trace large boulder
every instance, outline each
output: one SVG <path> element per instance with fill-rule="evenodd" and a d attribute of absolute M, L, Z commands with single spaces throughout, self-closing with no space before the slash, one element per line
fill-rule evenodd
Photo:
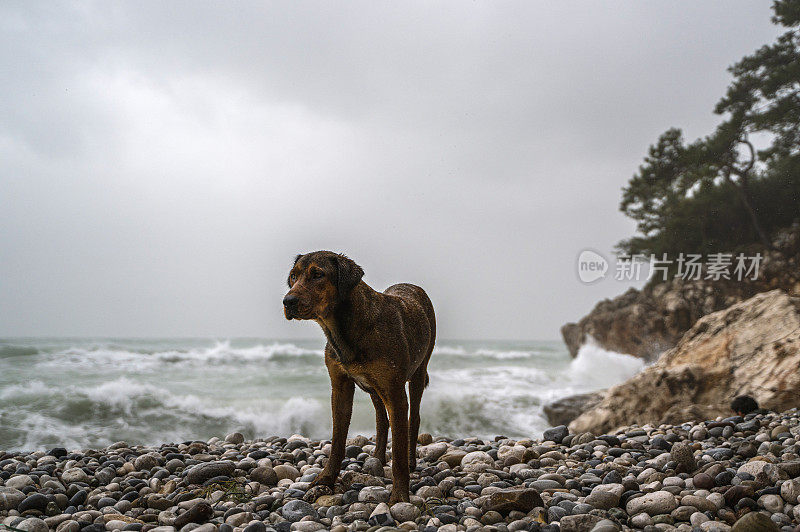
<path fill-rule="evenodd" d="M 737 394 L 751 394 L 762 407 L 779 411 L 796 406 L 800 375 L 800 297 L 791 296 L 780 290 L 773 290 L 755 296 L 721 311 L 704 316 L 682 337 L 676 347 L 664 353 L 658 361 L 624 383 L 611 388 L 597 405 L 583 413 L 570 424 L 571 432 L 603 433 L 624 425 L 651 423 L 676 423 L 692 420 L 700 420 L 719 415 L 731 415 L 730 402 Z"/>
<path fill-rule="evenodd" d="M 543 411 L 549 423 L 553 426 L 567 425 L 585 411 L 598 404 L 604 396 L 605 391 L 600 391 L 568 396 L 554 401 L 543 406 Z"/>

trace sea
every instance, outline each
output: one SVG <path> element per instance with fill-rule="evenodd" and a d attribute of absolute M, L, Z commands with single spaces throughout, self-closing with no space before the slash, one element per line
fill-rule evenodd
<path fill-rule="evenodd" d="M 250 438 L 298 434 L 314 439 L 331 438 L 330 384 L 323 359 L 323 340 L 283 340 L 256 338 L 206 339 L 26 338 L 0 338 L 0 451 L 49 449 L 57 446 L 72 449 L 99 448 L 123 439 L 130 444 L 155 444 L 207 439 L 238 431 Z M 622 382 L 643 368 L 642 360 L 586 344 L 573 360 L 561 341 L 517 341 L 439 340 L 429 363 L 430 383 L 422 398 L 420 431 L 448 437 L 538 437 L 549 426 L 541 407 L 550 401 L 574 394 L 601 389 Z M 374 435 L 374 411 L 368 395 L 356 388 L 350 434 Z"/>

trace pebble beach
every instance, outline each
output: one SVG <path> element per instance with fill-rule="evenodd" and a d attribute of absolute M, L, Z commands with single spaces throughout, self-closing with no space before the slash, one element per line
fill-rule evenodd
<path fill-rule="evenodd" d="M 350 439 L 335 492 L 311 502 L 303 500 L 309 486 L 327 459 L 331 443 L 297 436 L 247 440 L 238 432 L 220 438 L 155 446 L 133 446 L 121 441 L 97 450 L 55 448 L 42 452 L 0 452 L 0 522 L 9 530 L 74 532 L 131 531 L 149 532 L 386 531 L 390 530 L 459 531 L 517 531 L 608 532 L 620 530 L 742 531 L 800 531 L 800 412 L 795 409 L 785 412 L 732 417 L 679 425 L 633 426 L 608 434 L 570 434 L 566 427 L 550 428 L 538 439 L 452 439 L 420 434 L 417 470 L 411 475 L 411 502 L 387 506 L 391 484 L 391 469 L 372 457 L 373 441 L 361 435 Z"/>

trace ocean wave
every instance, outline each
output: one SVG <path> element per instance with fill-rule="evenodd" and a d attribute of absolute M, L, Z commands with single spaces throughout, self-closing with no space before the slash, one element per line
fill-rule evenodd
<path fill-rule="evenodd" d="M 0 359 L 6 358 L 30 356 L 35 355 L 39 352 L 39 349 L 35 347 L 9 344 L 4 345 L 0 344 Z"/>
<path fill-rule="evenodd" d="M 25 342 L 8 342 L 25 350 L 14 351 L 20 355 L 0 361 L 0 449 L 43 449 L 61 444 L 70 448 L 104 446 L 119 440 L 145 444 L 204 439 L 240 430 L 247 438 L 297 433 L 314 438 L 330 438 L 329 385 L 318 342 L 295 342 L 239 340 L 212 342 L 201 340 L 75 341 L 58 339 L 25 347 Z M 641 359 L 606 351 L 593 344 L 584 345 L 574 360 L 553 343 L 475 342 L 444 342 L 436 348 L 429 371 L 430 382 L 422 401 L 422 429 L 435 435 L 492 437 L 501 434 L 512 437 L 537 437 L 547 425 L 541 407 L 553 399 L 615 385 L 643 368 Z M 350 433 L 374 434 L 374 412 L 368 395 L 357 391 Z"/>
<path fill-rule="evenodd" d="M 194 394 L 181 395 L 156 386 L 121 377 L 95 386 L 49 386 L 39 380 L 5 387 L 0 393 L 1 404 L 0 409 L 0 441 L 4 442 L 4 448 L 19 449 L 42 449 L 50 445 L 103 446 L 120 439 L 127 439 L 139 443 L 153 444 L 169 441 L 183 441 L 240 431 L 251 437 L 298 433 L 321 437 L 329 432 L 330 423 L 328 409 L 318 400 L 300 396 L 289 396 L 284 398 L 254 400 L 244 404 L 223 404 L 218 397 L 206 397 Z"/>
<path fill-rule="evenodd" d="M 325 353 L 320 349 L 309 349 L 290 343 L 280 343 L 262 344 L 246 347 L 232 347 L 229 341 L 220 341 L 211 346 L 186 349 L 140 350 L 111 346 L 72 347 L 40 355 L 37 365 L 42 368 L 51 368 L 67 366 L 74 368 L 79 367 L 102 369 L 134 369 L 140 371 L 154 368 L 164 364 L 198 363 L 214 365 L 233 364 L 245 364 L 288 361 L 303 359 L 310 361 L 319 359 Z"/>
<path fill-rule="evenodd" d="M 571 362 L 568 371 L 573 383 L 594 389 L 600 389 L 609 387 L 624 381 L 641 371 L 646 365 L 643 359 L 636 357 L 604 349 L 591 339 L 580 348 L 578 354 Z"/>
<path fill-rule="evenodd" d="M 602 390 L 623 382 L 641 371 L 646 365 L 642 359 L 628 355 L 604 349 L 591 339 L 580 348 L 578 353 L 553 381 L 550 386 L 540 391 L 544 404 L 559 399 L 573 395 Z"/>
<path fill-rule="evenodd" d="M 478 356 L 493 358 L 500 360 L 511 359 L 530 358 L 539 354 L 537 351 L 529 351 L 511 350 L 507 351 L 490 349 L 479 349 L 474 353 Z"/>
<path fill-rule="evenodd" d="M 469 354 L 464 347 L 458 346 L 439 346 L 435 346 L 433 351 L 432 356 L 439 355 L 452 355 L 461 356 Z"/>
<path fill-rule="evenodd" d="M 446 345 L 434 347 L 433 356 L 444 356 L 463 357 L 486 358 L 499 360 L 531 358 L 542 354 L 542 352 L 537 350 L 506 350 L 486 348 L 478 348 L 474 350 L 468 350 L 461 346 L 451 346 Z"/>

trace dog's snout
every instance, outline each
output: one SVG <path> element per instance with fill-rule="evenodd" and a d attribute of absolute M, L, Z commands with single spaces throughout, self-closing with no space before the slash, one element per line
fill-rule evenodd
<path fill-rule="evenodd" d="M 300 299 L 296 295 L 292 294 L 287 294 L 283 300 L 283 305 L 288 309 L 292 310 L 296 308 Z"/>

